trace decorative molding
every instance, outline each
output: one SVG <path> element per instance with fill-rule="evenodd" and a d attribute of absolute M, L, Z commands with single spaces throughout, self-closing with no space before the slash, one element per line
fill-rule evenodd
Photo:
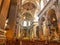
<path fill-rule="evenodd" d="M 41 17 L 52 5 L 57 1 L 55 0 L 50 0 L 45 6 L 42 10 L 42 12 L 41 10 L 38 16 Z"/>

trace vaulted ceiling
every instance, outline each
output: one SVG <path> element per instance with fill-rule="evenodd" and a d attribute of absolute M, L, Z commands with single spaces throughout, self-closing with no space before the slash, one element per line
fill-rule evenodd
<path fill-rule="evenodd" d="M 29 10 L 36 9 L 36 5 L 31 2 L 26 2 L 28 3 L 23 4 L 23 9 L 26 9 L 28 11 Z"/>
<path fill-rule="evenodd" d="M 34 14 L 37 13 L 39 9 L 40 4 L 39 6 L 40 0 L 22 0 L 22 13 L 26 12 L 30 12 L 32 15 L 36 15 Z"/>

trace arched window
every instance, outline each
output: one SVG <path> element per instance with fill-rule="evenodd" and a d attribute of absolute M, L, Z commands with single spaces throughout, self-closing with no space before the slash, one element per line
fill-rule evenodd
<path fill-rule="evenodd" d="M 27 26 L 27 21 L 23 21 L 23 26 Z"/>
<path fill-rule="evenodd" d="M 30 20 L 29 22 L 28 20 L 28 26 L 32 25 L 31 24 Z"/>
<path fill-rule="evenodd" d="M 27 26 L 31 26 L 31 22 L 29 21 L 23 21 L 22 24 L 22 26 L 27 27 Z"/>
<path fill-rule="evenodd" d="M 49 0 L 46 1 L 48 2 Z"/>

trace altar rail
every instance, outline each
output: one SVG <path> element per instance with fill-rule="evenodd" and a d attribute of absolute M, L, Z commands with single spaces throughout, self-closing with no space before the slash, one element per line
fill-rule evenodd
<path fill-rule="evenodd" d="M 60 43 L 58 42 L 50 42 L 42 41 L 34 40 L 36 41 L 24 40 L 16 40 L 18 41 L 14 40 L 13 41 L 11 40 L 7 42 L 6 41 L 6 45 L 60 45 Z"/>

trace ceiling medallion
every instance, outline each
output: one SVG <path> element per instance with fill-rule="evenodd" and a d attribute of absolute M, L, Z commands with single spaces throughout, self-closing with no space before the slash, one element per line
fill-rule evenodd
<path fill-rule="evenodd" d="M 23 9 L 29 10 L 36 9 L 35 3 L 34 5 L 32 2 L 28 2 L 23 5 Z"/>

